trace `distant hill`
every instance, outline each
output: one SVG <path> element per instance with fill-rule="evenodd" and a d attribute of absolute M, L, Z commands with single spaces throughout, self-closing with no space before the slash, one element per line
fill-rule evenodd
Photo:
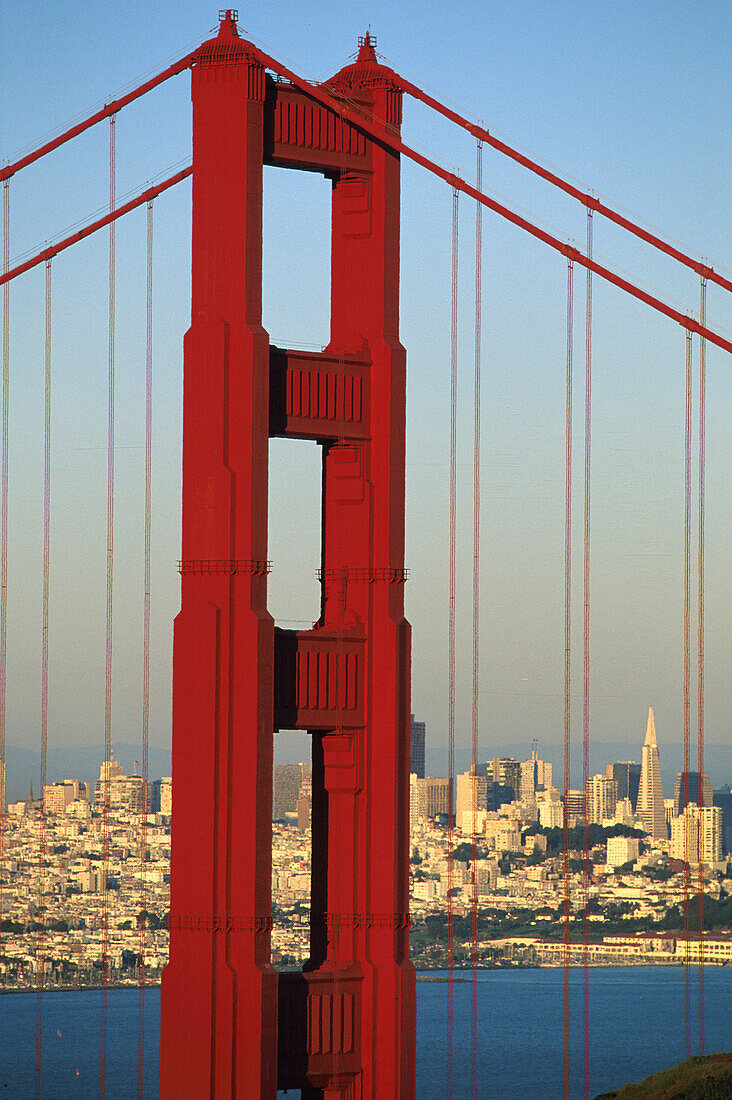
<path fill-rule="evenodd" d="M 49 749 L 47 765 L 47 782 L 56 782 L 70 777 L 90 782 L 92 794 L 94 784 L 99 777 L 100 766 L 104 758 L 104 744 L 97 744 L 92 746 L 76 747 L 63 746 Z M 39 752 L 7 744 L 6 749 L 6 802 L 12 802 L 27 798 L 31 779 L 36 797 L 40 792 L 40 761 Z M 171 749 L 151 746 L 149 750 L 149 776 L 151 780 L 171 773 Z M 120 762 L 127 775 L 134 771 L 134 763 L 141 758 L 141 744 L 114 743 L 114 758 Z"/>
<path fill-rule="evenodd" d="M 732 1052 L 692 1058 L 671 1068 L 651 1076 L 640 1082 L 627 1085 L 619 1090 L 601 1094 L 594 1100 L 727 1100 L 732 1097 Z"/>

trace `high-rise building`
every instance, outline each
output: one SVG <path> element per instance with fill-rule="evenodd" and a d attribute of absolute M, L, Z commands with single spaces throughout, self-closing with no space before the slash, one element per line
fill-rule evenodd
<path fill-rule="evenodd" d="M 588 778 L 586 786 L 586 801 L 588 822 L 602 824 L 604 820 L 612 819 L 615 815 L 618 801 L 617 782 L 614 778 L 610 778 L 606 775 L 598 774 Z"/>
<path fill-rule="evenodd" d="M 513 787 L 490 780 L 488 780 L 486 790 L 486 811 L 497 812 L 503 805 L 507 805 L 511 803 L 515 800 L 515 792 Z"/>
<path fill-rule="evenodd" d="M 585 793 L 580 789 L 567 789 L 565 797 L 565 804 L 570 826 L 572 826 L 584 818 L 585 808 Z"/>
<path fill-rule="evenodd" d="M 636 810 L 641 818 L 644 830 L 654 839 L 666 839 L 668 835 L 666 824 L 658 749 L 653 711 L 651 706 L 648 716 L 647 727 L 643 750 L 638 798 Z"/>
<path fill-rule="evenodd" d="M 6 787 L 6 763 L 3 759 L 0 763 L 0 818 L 5 813 L 6 809 L 5 797 Z"/>
<path fill-rule="evenodd" d="M 719 807 L 722 811 L 722 838 L 723 850 L 726 854 L 732 852 L 732 789 L 729 784 L 713 792 L 713 805 Z"/>
<path fill-rule="evenodd" d="M 172 777 L 162 777 L 160 781 L 160 799 L 159 812 L 168 816 L 172 816 Z"/>
<path fill-rule="evenodd" d="M 413 713 L 411 716 L 411 739 L 410 762 L 410 773 L 415 774 L 419 778 L 425 778 L 425 757 L 426 723 L 416 721 Z"/>
<path fill-rule="evenodd" d="M 687 804 L 693 803 L 699 806 L 711 806 L 713 802 L 713 793 L 712 786 L 707 773 L 701 773 L 701 785 L 698 771 L 681 772 L 677 773 L 674 788 L 674 816 L 681 814 Z"/>
<path fill-rule="evenodd" d="M 617 794 L 618 800 L 629 799 L 634 812 L 636 811 L 641 771 L 641 765 L 635 762 L 627 761 L 619 761 L 614 763 L 606 765 L 606 776 L 617 781 Z"/>
<path fill-rule="evenodd" d="M 80 797 L 80 784 L 78 780 L 67 780 L 43 786 L 43 805 L 45 814 L 58 814 L 65 813 L 69 804 Z M 85 793 L 87 784 L 81 784 Z"/>
<path fill-rule="evenodd" d="M 312 773 L 304 777 L 301 783 L 296 806 L 299 832 L 305 831 L 311 827 L 312 819 Z"/>
<path fill-rule="evenodd" d="M 519 798 L 521 791 L 521 765 L 518 760 L 512 757 L 498 757 L 478 766 L 477 773 L 484 776 L 491 782 L 504 786 L 511 787 L 512 793 L 511 801 Z"/>
<path fill-rule="evenodd" d="M 413 807 L 417 821 L 433 818 L 439 815 L 447 815 L 449 811 L 449 799 L 450 779 L 445 777 L 428 777 L 423 778 L 415 777 L 410 784 L 410 796 L 415 801 Z"/>
<path fill-rule="evenodd" d="M 536 749 L 533 748 L 531 758 L 520 763 L 520 787 L 519 796 L 521 800 L 530 802 L 535 800 L 537 793 L 551 787 L 552 777 L 552 767 L 551 763 L 540 760 Z"/>
<path fill-rule="evenodd" d="M 282 820 L 289 814 L 296 814 L 302 781 L 305 777 L 311 775 L 311 765 L 304 763 L 275 765 L 274 774 L 273 807 L 272 814 L 273 820 Z"/>
<path fill-rule="evenodd" d="M 688 803 L 682 813 L 672 821 L 670 854 L 673 858 L 686 862 L 695 864 L 700 862 L 709 864 L 721 861 L 723 849 L 722 838 L 722 811 L 720 807 L 711 806 L 699 808 L 695 803 Z"/>
<path fill-rule="evenodd" d="M 464 814 L 471 814 L 475 812 L 485 811 L 488 780 L 484 776 L 473 774 L 472 770 L 456 776 L 456 824 L 458 828 L 462 828 Z"/>
<path fill-rule="evenodd" d="M 99 807 L 104 805 L 108 793 L 110 809 L 125 811 L 131 813 L 146 813 L 149 805 L 148 785 L 140 775 L 126 776 L 120 763 L 114 760 L 103 761 L 100 770 L 100 776 L 95 785 L 95 802 Z"/>

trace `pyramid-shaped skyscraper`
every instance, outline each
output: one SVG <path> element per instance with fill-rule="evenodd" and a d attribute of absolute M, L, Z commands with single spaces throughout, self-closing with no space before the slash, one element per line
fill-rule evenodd
<path fill-rule="evenodd" d="M 665 815 L 658 749 L 653 711 L 651 706 L 649 710 L 646 734 L 642 752 L 642 762 L 637 810 L 641 817 L 645 831 L 654 839 L 665 839 L 668 835 Z"/>

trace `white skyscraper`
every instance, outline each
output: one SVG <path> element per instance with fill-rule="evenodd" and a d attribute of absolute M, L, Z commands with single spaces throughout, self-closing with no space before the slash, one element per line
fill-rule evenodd
<path fill-rule="evenodd" d="M 637 810 L 641 817 L 645 831 L 654 839 L 666 839 L 668 836 L 661 779 L 659 758 L 653 710 L 649 708 L 647 727 L 642 753 L 642 761 Z"/>

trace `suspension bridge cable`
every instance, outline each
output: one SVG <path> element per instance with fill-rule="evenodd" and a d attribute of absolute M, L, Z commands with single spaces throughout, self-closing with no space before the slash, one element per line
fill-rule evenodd
<path fill-rule="evenodd" d="M 78 123 L 70 127 L 46 143 L 0 169 L 0 180 L 6 181 L 19 171 L 40 159 L 106 118 L 112 118 L 125 106 L 144 95 L 167 80 L 191 67 L 194 56 L 191 52 L 158 74 L 138 86 L 118 99 L 111 101 L 102 108 Z"/>
<path fill-rule="evenodd" d="M 2 397 L 2 430 L 0 486 L 0 766 L 5 776 L 6 754 L 6 693 L 7 671 L 7 550 L 8 528 L 8 485 L 10 345 L 9 341 L 10 307 L 9 282 L 5 282 L 3 289 Z M 6 276 L 9 269 L 10 245 L 10 206 L 9 181 L 5 180 L 3 186 L 3 271 Z M 4 829 L 0 827 L 0 870 L 4 863 Z M 4 824 L 5 800 L 0 807 L 0 826 Z M 0 890 L 0 939 L 2 924 L 2 890 Z"/>
<path fill-rule="evenodd" d="M 397 137 L 345 105 L 340 104 L 321 87 L 310 85 L 291 70 L 252 44 L 252 51 L 264 66 L 288 80 L 313 99 L 335 112 L 340 113 L 357 128 L 385 147 L 402 154 L 464 194 L 474 199 L 503 218 L 566 257 L 589 269 L 595 274 L 692 332 L 705 337 L 714 344 L 732 353 L 732 341 L 700 324 L 697 320 L 680 312 L 623 277 L 586 256 L 574 246 L 560 240 L 522 216 L 464 181 L 460 176 L 447 170 L 406 144 Z"/>
<path fill-rule="evenodd" d="M 40 1100 L 42 1069 L 42 1000 L 45 974 L 44 965 L 45 915 L 43 899 L 45 888 L 46 850 L 46 813 L 45 790 L 47 778 L 48 682 L 49 647 L 50 549 L 51 457 L 51 260 L 47 260 L 45 274 L 45 340 L 44 363 L 44 453 L 43 532 L 42 615 L 41 684 L 40 767 L 41 804 L 39 822 L 38 922 L 40 926 L 36 949 L 36 1024 L 35 1047 L 35 1099 Z"/>
<path fill-rule="evenodd" d="M 471 786 L 473 814 L 472 829 L 472 904 L 471 983 L 471 1100 L 477 1100 L 477 1023 L 478 1017 L 477 994 L 478 940 L 478 880 L 477 876 L 478 842 L 477 816 L 478 802 L 479 656 L 480 622 L 480 439 L 481 415 L 482 241 L 482 206 L 477 202 L 475 237 L 475 322 L 474 343 L 475 355 L 473 501 L 473 588 L 472 597 L 473 609 L 472 692 L 472 769 Z M 476 153 L 478 189 L 482 189 L 482 142 L 478 140 Z"/>
<path fill-rule="evenodd" d="M 699 437 L 698 478 L 699 482 L 698 497 L 698 767 L 699 781 L 698 785 L 700 816 L 705 804 L 702 781 L 704 770 L 704 638 L 705 616 L 704 600 L 705 592 L 705 465 L 706 343 L 703 336 L 700 341 L 699 376 Z M 699 949 L 698 973 L 699 983 L 699 1054 L 704 1055 L 704 953 L 703 949 L 704 923 L 704 884 L 702 854 L 700 849 L 698 872 L 698 915 Z M 700 279 L 700 321 L 706 324 L 706 309 L 707 279 L 702 275 Z M 702 824 L 700 819 L 700 847 L 702 834 Z"/>
<path fill-rule="evenodd" d="M 572 381 L 573 351 L 573 260 L 567 260 L 566 383 L 565 434 L 565 541 L 564 637 L 564 900 L 564 1098 L 569 1100 L 570 1094 L 570 924 L 571 916 L 570 893 L 570 842 L 569 807 L 571 728 L 570 702 L 571 672 L 571 544 L 572 540 L 571 517 L 572 489 Z"/>
<path fill-rule="evenodd" d="M 104 735 L 105 739 L 105 772 L 103 816 L 102 867 L 102 897 L 103 901 L 102 936 L 100 1055 L 99 1098 L 104 1100 L 105 1095 L 108 968 L 109 964 L 109 888 L 108 884 L 110 857 L 110 812 L 112 769 L 112 701 L 114 505 L 115 386 L 116 238 L 115 234 L 116 224 L 113 219 L 109 224 L 108 359 L 108 440 L 107 465 L 106 602 Z M 111 114 L 109 136 L 109 197 L 110 213 L 114 210 L 116 203 L 116 118 Z"/>
<path fill-rule="evenodd" d="M 192 175 L 192 166 L 189 165 L 160 183 L 142 192 L 137 196 L 53 245 L 47 247 L 28 259 L 8 270 L 0 276 L 0 285 L 4 285 L 82 240 L 113 223 L 133 210 L 146 203 Z"/>
<path fill-rule="evenodd" d="M 583 603 L 583 752 L 582 765 L 584 800 L 583 835 L 583 1099 L 589 1100 L 589 913 L 589 811 L 588 804 L 590 713 L 590 526 L 591 504 L 591 412 L 592 348 L 592 271 L 588 268 L 586 272 L 585 361 L 584 477 Z M 593 247 L 593 210 L 587 210 L 587 254 L 591 259 Z"/>
<path fill-rule="evenodd" d="M 447 928 L 448 970 L 447 997 L 446 1086 L 447 1100 L 451 1100 L 453 1093 L 453 1006 L 454 931 L 453 886 L 454 862 L 453 851 L 454 835 L 453 831 L 455 766 L 456 629 L 456 516 L 457 494 L 457 396 L 458 374 L 458 272 L 459 192 L 453 188 L 452 205 L 451 323 L 450 449 L 449 498 L 449 598 L 448 621 L 448 668 L 449 690 L 448 721 L 448 869 Z"/>
<path fill-rule="evenodd" d="M 542 166 L 491 133 L 487 129 L 471 123 L 420 88 L 393 71 L 392 76 L 404 92 L 417 99 L 501 153 L 579 201 L 586 207 L 589 215 L 594 211 L 702 276 L 714 282 L 728 291 L 732 291 L 732 280 L 714 271 L 712 267 L 688 255 L 678 248 L 642 227 L 590 194 L 584 192 L 550 170 Z"/>
<path fill-rule="evenodd" d="M 684 470 L 685 478 L 683 617 L 683 728 L 684 750 L 684 845 L 685 849 L 683 891 L 685 950 L 684 1006 L 685 1010 L 685 1059 L 689 1059 L 691 1055 L 690 1023 L 690 861 L 692 856 L 690 831 L 691 819 L 688 809 L 690 800 L 690 582 L 691 556 L 691 448 L 692 380 L 692 333 L 687 329 L 686 336 L 685 388 L 685 455 Z M 697 848 L 700 841 L 697 829 Z"/>
<path fill-rule="evenodd" d="M 143 1098 L 144 1051 L 145 1029 L 145 946 L 147 919 L 146 878 L 149 751 L 150 640 L 151 596 L 151 503 L 152 471 L 153 327 L 153 199 L 147 203 L 146 302 L 145 413 L 145 488 L 144 511 L 144 586 L 143 609 L 142 748 L 143 810 L 141 817 L 140 851 L 139 986 L 137 1094 L 139 1100 Z"/>

